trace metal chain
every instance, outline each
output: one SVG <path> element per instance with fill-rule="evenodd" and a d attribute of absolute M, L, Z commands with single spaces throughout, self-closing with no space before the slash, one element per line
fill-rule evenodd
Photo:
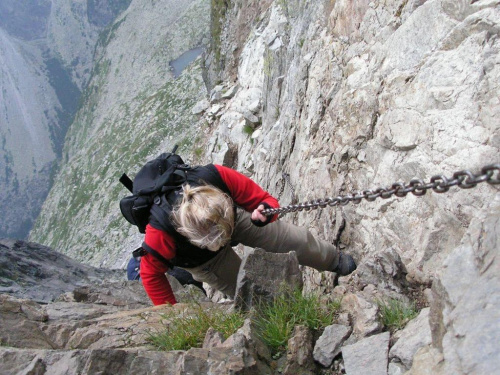
<path fill-rule="evenodd" d="M 297 199 L 295 194 L 295 190 L 292 184 L 290 179 L 290 175 L 288 173 L 282 172 L 282 183 L 277 199 L 279 201 L 284 191 L 285 185 L 288 183 L 290 190 L 292 194 L 291 204 L 297 203 Z M 279 216 L 280 220 L 284 215 L 285 214 L 280 214 Z"/>
<path fill-rule="evenodd" d="M 464 189 L 468 189 L 476 187 L 478 183 L 486 182 L 492 185 L 500 184 L 500 163 L 484 166 L 481 170 L 481 174 L 475 175 L 468 170 L 459 171 L 454 173 L 452 179 L 448 178 L 443 175 L 436 175 L 431 178 L 430 182 L 426 183 L 421 179 L 413 179 L 407 184 L 397 182 L 386 188 L 380 188 L 373 190 L 358 191 L 348 195 L 312 200 L 309 202 L 294 204 L 279 208 L 262 210 L 262 215 L 269 216 L 279 214 L 283 215 L 292 212 L 314 210 L 320 208 L 333 207 L 339 205 L 344 206 L 351 202 L 358 204 L 364 199 L 371 202 L 380 197 L 384 199 L 390 198 L 394 195 L 398 197 L 405 197 L 409 192 L 416 196 L 423 196 L 430 189 L 437 193 L 443 193 L 448 191 L 450 187 L 455 186 Z"/>
<path fill-rule="evenodd" d="M 284 191 L 285 186 L 286 184 L 285 175 L 287 175 L 284 171 L 282 174 L 282 182 L 280 190 L 278 194 L 277 195 L 277 200 L 279 201 L 281 198 Z"/>
<path fill-rule="evenodd" d="M 295 190 L 290 180 L 290 175 L 287 173 L 283 172 L 282 175 L 282 181 L 283 181 L 279 192 L 277 196 L 277 198 L 278 202 L 281 198 L 282 194 L 283 194 L 286 183 L 288 183 L 290 190 L 292 194 L 292 202 L 294 201 L 295 197 Z"/>
<path fill-rule="evenodd" d="M 291 193 L 292 198 L 292 202 L 295 202 L 296 200 L 296 193 L 293 184 L 292 184 L 290 179 L 290 175 L 284 172 L 283 177 L 287 182 L 289 186 Z"/>

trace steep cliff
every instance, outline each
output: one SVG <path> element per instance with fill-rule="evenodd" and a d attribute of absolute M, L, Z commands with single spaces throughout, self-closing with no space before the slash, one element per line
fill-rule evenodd
<path fill-rule="evenodd" d="M 0 126 L 0 209 L 3 213 L 0 219 L 0 236 L 18 238 L 26 237 L 38 213 L 51 185 L 56 162 L 60 157 L 65 134 L 76 111 L 82 88 L 86 85 L 92 66 L 94 49 L 100 32 L 120 12 L 128 6 L 130 0 L 107 0 L 103 1 L 85 0 L 71 2 L 54 0 L 21 1 L 5 0 L 0 5 L 0 56 L 1 66 L 0 85 L 1 89 Z"/>
<path fill-rule="evenodd" d="M 132 176 L 147 159 L 173 147 L 176 142 L 181 145 L 180 152 L 187 156 L 201 154 L 204 128 L 202 124 L 196 124 L 197 117 L 190 110 L 206 93 L 202 78 L 200 60 L 195 61 L 176 79 L 171 71 L 169 62 L 178 58 L 184 53 L 208 42 L 210 10 L 208 0 L 181 2 L 166 0 L 145 3 L 135 0 L 100 38 L 90 82 L 83 95 L 82 104 L 67 135 L 61 168 L 30 237 L 36 241 L 56 247 L 70 256 L 97 266 L 123 267 L 132 250 L 140 243 L 137 230 L 129 225 L 122 217 L 118 207 L 119 199 L 128 192 L 117 180 L 125 172 Z"/>
<path fill-rule="evenodd" d="M 219 111 L 208 155 L 221 162 L 223 155 L 216 150 L 229 150 L 237 168 L 247 173 L 276 195 L 284 188 L 282 203 L 322 198 L 382 187 L 417 178 L 428 180 L 436 173 L 451 177 L 456 170 L 468 169 L 478 174 L 484 165 L 499 162 L 500 130 L 496 117 L 499 113 L 500 1 L 433 0 L 385 1 L 288 1 L 233 1 L 228 8 L 221 4 L 219 14 L 225 14 L 216 48 L 209 58 L 212 68 L 208 75 L 210 88 L 223 81 L 229 87 L 238 84 L 239 90 Z M 481 184 L 471 190 L 452 188 L 445 194 L 429 193 L 423 197 L 380 199 L 315 211 L 291 214 L 283 219 L 309 226 L 321 237 L 339 243 L 340 248 L 354 255 L 360 264 L 355 276 L 341 282 L 335 291 L 343 295 L 353 284 L 362 289 L 373 284 L 384 295 L 402 294 L 433 284 L 435 299 L 431 304 L 431 322 L 433 326 L 433 349 L 422 353 L 415 373 L 423 373 L 431 358 L 441 373 L 477 373 L 494 371 L 495 355 L 478 342 L 493 344 L 499 335 L 496 308 L 488 308 L 481 319 L 487 325 L 466 328 L 464 324 L 480 306 L 498 306 L 499 279 L 489 269 L 498 267 L 498 249 L 494 244 L 498 229 L 492 216 L 499 196 L 497 185 Z M 310 272 L 306 278 L 310 287 L 329 291 L 334 281 L 327 275 Z M 358 310 L 369 305 L 346 293 L 346 304 Z M 489 242 L 488 251 L 480 245 Z"/>

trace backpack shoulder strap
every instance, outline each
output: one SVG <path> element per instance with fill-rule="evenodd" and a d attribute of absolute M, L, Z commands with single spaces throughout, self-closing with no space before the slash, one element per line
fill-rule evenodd
<path fill-rule="evenodd" d="M 173 268 L 173 267 L 172 263 L 161 255 L 156 251 L 149 246 L 144 242 L 142 244 L 142 249 L 146 252 L 150 254 L 160 261 L 165 265 L 171 269 Z"/>
<path fill-rule="evenodd" d="M 207 183 L 218 188 L 230 196 L 230 192 L 227 186 L 220 175 L 216 167 L 212 163 L 207 165 L 193 168 L 193 170 L 188 176 L 188 182 L 193 183 L 196 185 L 206 184 Z"/>

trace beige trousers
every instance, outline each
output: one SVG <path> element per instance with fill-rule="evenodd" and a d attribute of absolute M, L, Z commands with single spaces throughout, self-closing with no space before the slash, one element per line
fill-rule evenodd
<path fill-rule="evenodd" d="M 251 214 L 238 208 L 235 226 L 232 238 L 232 243 L 240 243 L 246 246 L 263 249 L 268 252 L 279 253 L 285 253 L 295 251 L 300 264 L 312 267 L 320 271 L 332 270 L 337 266 L 339 256 L 335 245 L 314 238 L 307 228 L 301 227 L 278 220 L 263 227 L 257 227 L 251 223 Z M 195 280 L 208 283 L 212 287 L 233 298 L 235 294 L 237 279 L 241 260 L 229 244 L 217 254 L 217 256 L 200 266 L 192 268 L 186 268 L 193 276 Z"/>

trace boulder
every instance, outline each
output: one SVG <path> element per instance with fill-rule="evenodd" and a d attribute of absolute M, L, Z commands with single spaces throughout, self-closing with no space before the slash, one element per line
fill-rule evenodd
<path fill-rule="evenodd" d="M 315 368 L 313 354 L 313 335 L 310 329 L 304 326 L 296 326 L 291 338 L 288 341 L 288 346 L 286 359 L 287 359 L 286 367 L 283 371 L 283 375 L 293 375 L 297 374 L 306 375 L 310 375 L 315 374 Z"/>
<path fill-rule="evenodd" d="M 326 327 L 323 333 L 317 341 L 314 348 L 314 359 L 325 367 L 329 367 L 332 363 L 334 359 L 341 351 L 341 347 L 345 340 L 348 338 L 352 331 L 351 327 L 335 324 Z"/>
<path fill-rule="evenodd" d="M 361 293 L 351 293 L 342 298 L 341 305 L 342 310 L 348 312 L 351 318 L 354 334 L 359 337 L 367 336 L 380 331 L 382 327 L 378 317 L 378 313 L 379 309 L 376 303 L 369 301 L 362 296 Z"/>
<path fill-rule="evenodd" d="M 270 301 L 286 288 L 302 288 L 302 276 L 295 251 L 284 254 L 273 253 L 267 252 L 261 249 L 256 249 L 253 253 L 249 254 L 242 262 L 238 276 L 235 298 L 235 307 L 244 311 L 248 311 L 253 307 L 264 301 Z"/>
<path fill-rule="evenodd" d="M 411 366 L 413 361 L 413 357 L 420 348 L 431 344 L 431 333 L 429 321 L 429 308 L 424 308 L 417 317 L 408 323 L 401 333 L 397 342 L 392 347 L 389 354 L 391 360 L 396 359 L 404 365 L 408 371 Z"/>
<path fill-rule="evenodd" d="M 390 335 L 388 331 L 380 334 L 368 337 L 361 340 L 354 344 L 345 346 L 342 349 L 342 355 L 344 360 L 345 370 L 347 375 L 367 374 L 374 375 L 387 375 L 388 363 L 388 355 Z"/>

